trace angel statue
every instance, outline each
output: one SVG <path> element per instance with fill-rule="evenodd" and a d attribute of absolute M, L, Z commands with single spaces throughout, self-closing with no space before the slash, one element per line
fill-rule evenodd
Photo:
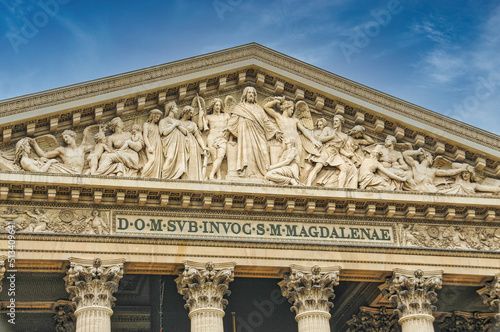
<path fill-rule="evenodd" d="M 207 141 L 207 146 L 210 152 L 210 156 L 212 160 L 212 168 L 208 178 L 210 180 L 221 179 L 220 167 L 226 154 L 229 132 L 226 130 L 229 118 L 229 113 L 236 103 L 236 102 L 232 96 L 227 95 L 224 102 L 218 98 L 213 99 L 206 111 L 201 106 L 198 127 L 199 125 L 200 130 L 209 130 Z M 204 104 L 202 97 L 197 97 L 199 106 Z"/>
<path fill-rule="evenodd" d="M 264 109 L 269 115 L 275 119 L 279 129 L 283 132 L 283 136 L 294 142 L 299 154 L 299 157 L 303 167 L 303 161 L 305 158 L 305 153 L 317 155 L 319 154 L 317 148 L 321 147 L 322 143 L 314 137 L 308 127 L 312 127 L 312 120 L 310 111 L 306 103 L 302 101 L 297 102 L 297 111 L 294 117 L 294 103 L 282 97 L 275 97 L 264 105 Z M 279 106 L 281 113 L 278 113 L 273 107 Z M 302 135 L 298 135 L 300 131 Z"/>
<path fill-rule="evenodd" d="M 31 145 L 38 156 L 49 159 L 52 158 L 58 158 L 63 162 L 56 168 L 55 166 L 53 171 L 58 173 L 81 174 L 85 165 L 85 154 L 94 148 L 93 135 L 93 131 L 97 132 L 99 127 L 97 124 L 86 128 L 83 133 L 83 139 L 81 144 L 77 146 L 76 139 L 76 133 L 71 130 L 65 130 L 62 134 L 63 141 L 66 143 L 66 146 L 59 146 L 54 136 L 50 135 L 46 135 L 30 141 Z M 39 146 L 39 142 L 44 148 L 49 148 L 50 150 L 46 152 Z"/>

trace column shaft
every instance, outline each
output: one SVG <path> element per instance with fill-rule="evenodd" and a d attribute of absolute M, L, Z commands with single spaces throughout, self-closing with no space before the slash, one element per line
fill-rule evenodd
<path fill-rule="evenodd" d="M 189 316 L 191 320 L 191 332 L 223 332 L 223 321 L 224 313 L 222 310 L 214 309 L 200 309 L 190 312 Z"/>
<path fill-rule="evenodd" d="M 413 316 L 408 316 L 403 318 L 399 320 L 402 330 L 402 332 L 434 332 L 433 322 L 434 320 L 433 316 L 425 315 L 415 315 Z"/>
<path fill-rule="evenodd" d="M 298 324 L 298 332 L 331 332 L 329 320 L 331 316 L 330 314 L 324 312 L 312 311 L 308 311 L 310 312 L 305 312 L 296 316 L 296 320 Z"/>
<path fill-rule="evenodd" d="M 93 307 L 88 307 L 76 311 L 75 315 L 77 319 L 76 332 L 111 332 L 111 322 L 110 318 L 113 312 L 110 308 L 95 306 Z"/>

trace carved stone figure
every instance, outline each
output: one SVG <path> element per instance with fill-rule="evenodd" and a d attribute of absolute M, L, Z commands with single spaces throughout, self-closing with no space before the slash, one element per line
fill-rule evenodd
<path fill-rule="evenodd" d="M 143 167 L 141 173 L 143 177 L 156 178 L 161 178 L 161 172 L 163 164 L 163 152 L 162 143 L 160 135 L 159 125 L 158 124 L 163 114 L 160 110 L 156 109 L 151 110 L 147 121 L 143 125 L 143 135 L 147 158 L 147 163 Z"/>
<path fill-rule="evenodd" d="M 16 149 L 14 163 L 20 166 L 24 170 L 32 172 L 48 172 L 53 164 L 59 162 L 55 159 L 46 160 L 46 158 L 38 159 L 34 159 L 29 156 L 31 151 L 32 139 L 28 138 L 24 138 L 16 143 Z"/>
<path fill-rule="evenodd" d="M 94 210 L 91 214 L 93 214 L 85 220 L 86 226 L 83 232 L 83 233 L 92 234 L 104 234 L 109 233 L 108 225 L 104 222 L 103 218 L 99 215 L 99 211 Z"/>
<path fill-rule="evenodd" d="M 470 195 L 478 193 L 476 192 L 493 193 L 498 194 L 500 191 L 500 187 L 496 187 L 484 185 L 479 184 L 475 182 L 475 172 L 473 167 L 465 164 L 453 163 L 452 167 L 458 169 L 463 169 L 465 166 L 465 170 L 462 170 L 459 174 L 455 176 L 455 182 L 452 184 L 444 188 L 439 188 L 439 193 Z"/>
<path fill-rule="evenodd" d="M 381 176 L 378 172 L 380 172 L 388 177 L 388 178 L 403 182 L 405 181 L 405 178 L 400 177 L 394 174 L 390 171 L 385 168 L 379 161 L 382 154 L 380 146 L 377 146 L 371 153 L 369 158 L 364 159 L 361 163 L 359 170 L 359 187 L 362 189 L 390 190 L 390 184 L 386 180 L 386 178 Z"/>
<path fill-rule="evenodd" d="M 37 208 L 35 208 L 33 212 L 27 211 L 24 212 L 28 218 L 29 222 L 29 226 L 20 231 L 25 232 L 43 232 L 46 230 L 47 226 L 50 222 L 49 218 L 45 215 L 44 211 Z"/>
<path fill-rule="evenodd" d="M 99 165 L 99 161 L 101 157 L 104 152 L 112 152 L 111 147 L 110 149 L 106 143 L 106 139 L 105 135 L 103 131 L 99 131 L 94 137 L 95 143 L 94 150 L 88 155 L 87 159 L 90 168 L 87 172 L 87 174 L 95 175 Z"/>
<path fill-rule="evenodd" d="M 406 163 L 401 153 L 395 149 L 397 143 L 397 139 L 393 135 L 388 135 L 385 140 L 383 147 L 381 150 L 382 154 L 381 153 L 380 161 L 384 167 L 392 173 L 404 178 L 410 179 L 412 177 L 411 173 L 410 168 Z M 399 181 L 387 179 L 390 182 L 391 190 L 403 190 L 403 183 Z"/>
<path fill-rule="evenodd" d="M 365 133 L 366 129 L 360 125 L 355 125 L 347 134 L 352 137 L 354 153 L 352 160 L 358 168 L 361 164 L 361 162 L 366 158 L 365 153 L 362 148 L 374 144 L 374 140 Z"/>
<path fill-rule="evenodd" d="M 204 179 L 206 174 L 207 160 L 209 152 L 201 136 L 201 134 L 195 122 L 191 121 L 194 111 L 193 107 L 189 106 L 185 106 L 181 112 L 180 119 L 181 124 L 187 131 L 186 140 L 187 138 L 187 143 L 186 147 L 188 156 L 187 161 L 187 178 L 191 180 L 200 180 Z M 202 158 L 204 155 L 205 163 Z"/>
<path fill-rule="evenodd" d="M 285 138 L 283 142 L 285 145 L 285 150 L 283 151 L 278 163 L 273 165 L 267 166 L 268 171 L 265 176 L 265 179 L 276 183 L 285 185 L 289 184 L 294 185 L 299 185 L 299 165 L 300 161 L 299 156 L 299 152 L 296 146 L 296 141 L 289 138 Z"/>
<path fill-rule="evenodd" d="M 268 145 L 267 141 L 274 137 L 282 140 L 282 134 L 273 122 L 272 123 L 264 110 L 257 102 L 257 95 L 256 90 L 252 87 L 246 87 L 243 92 L 240 103 L 237 104 L 232 111 L 228 124 L 228 129 L 233 136 L 237 137 L 237 169 L 241 177 L 250 177 L 263 179 L 266 172 L 266 165 L 270 165 L 270 160 L 268 152 Z"/>
<path fill-rule="evenodd" d="M 224 112 L 226 106 L 221 99 L 215 98 L 211 103 L 207 110 L 207 114 L 202 113 L 200 117 L 205 116 L 209 132 L 207 138 L 207 146 L 210 152 L 210 156 L 212 160 L 212 168 L 208 178 L 210 180 L 221 179 L 221 175 L 220 168 L 223 160 L 226 154 L 228 139 L 228 134 L 225 130 L 229 119 L 229 114 Z"/>
<path fill-rule="evenodd" d="M 162 179 L 177 179 L 187 176 L 187 164 L 188 154 L 186 149 L 187 141 L 186 137 L 188 133 L 187 129 L 183 127 L 181 121 L 175 118 L 178 111 L 177 103 L 171 102 L 165 106 L 165 116 L 159 123 L 159 127 L 162 143 L 164 162 L 162 169 Z"/>
<path fill-rule="evenodd" d="M 98 169 L 96 171 L 96 175 L 132 176 L 137 174 L 140 168 L 139 152 L 144 146 L 144 142 L 139 138 L 134 142 L 128 142 L 132 137 L 132 133 L 124 130 L 124 124 L 120 117 L 114 117 L 108 124 L 108 128 L 114 133 L 107 138 L 108 144 L 111 148 L 113 152 L 106 152 L 101 156 Z"/>
<path fill-rule="evenodd" d="M 312 134 L 301 122 L 298 118 L 292 116 L 294 113 L 294 104 L 292 101 L 284 100 L 284 97 L 274 97 L 274 99 L 266 103 L 263 108 L 269 115 L 275 119 L 278 126 L 284 137 L 288 138 L 294 142 L 296 147 L 299 152 L 299 155 L 303 155 L 302 151 L 303 147 L 302 141 L 300 138 L 299 132 L 312 142 L 313 146 L 318 149 L 322 144 L 320 141 L 316 140 Z M 281 114 L 274 110 L 275 106 L 279 106 Z M 316 149 L 313 149 L 307 153 L 317 153 Z M 308 148 L 310 145 L 306 145 Z"/>
<path fill-rule="evenodd" d="M 311 156 L 310 161 L 316 164 L 313 169 L 309 174 L 306 185 L 311 186 L 319 173 L 324 166 L 331 166 L 337 168 L 340 172 L 338 175 L 337 188 L 357 188 L 358 182 L 358 173 L 356 168 L 350 158 L 354 157 L 352 139 L 346 134 L 342 132 L 342 126 L 345 120 L 342 115 L 336 115 L 333 120 L 333 128 L 326 127 L 326 120 L 320 118 L 316 124 L 321 131 L 321 134 L 318 139 L 323 145 L 320 150 L 320 156 Z M 323 183 L 327 183 L 329 180 L 323 180 Z"/>
<path fill-rule="evenodd" d="M 82 144 L 78 145 L 76 143 L 76 133 L 71 130 L 66 130 L 62 133 L 62 137 L 67 146 L 58 147 L 50 151 L 46 152 L 40 148 L 36 140 L 31 140 L 30 142 L 38 156 L 45 158 L 60 158 L 64 164 L 59 166 L 56 171 L 63 173 L 76 174 L 81 174 L 85 164 L 85 153 L 89 151 L 93 148 L 93 144 L 88 144 L 87 139 L 89 126 L 84 133 L 84 138 Z"/>
<path fill-rule="evenodd" d="M 409 166 L 410 165 L 413 171 L 413 178 L 415 182 L 415 186 L 414 190 L 418 191 L 436 193 L 438 190 L 434 183 L 435 176 L 453 176 L 458 174 L 467 169 L 464 167 L 457 169 L 444 170 L 432 168 L 433 158 L 431 154 L 421 148 L 417 150 L 408 150 L 403 152 L 403 157 Z"/>

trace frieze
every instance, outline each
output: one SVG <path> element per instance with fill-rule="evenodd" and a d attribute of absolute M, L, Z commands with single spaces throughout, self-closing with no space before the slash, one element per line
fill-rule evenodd
<path fill-rule="evenodd" d="M 324 223 L 317 223 L 311 224 L 296 222 L 270 222 L 249 220 L 245 222 L 220 219 L 215 220 L 197 218 L 183 219 L 158 216 L 139 216 L 120 214 L 115 214 L 113 220 L 113 234 L 153 235 L 162 237 L 187 238 L 228 239 L 243 241 L 302 242 L 312 243 L 316 242 L 323 243 L 357 243 L 394 245 L 395 241 L 392 226 L 359 225 L 355 226 L 351 225 Z"/>
<path fill-rule="evenodd" d="M 287 214 L 275 215 L 264 213 L 231 213 L 224 211 L 193 211 L 185 210 L 164 212 L 128 210 L 114 211 L 103 209 L 11 205 L 0 208 L 0 228 L 5 231 L 9 223 L 14 223 L 18 234 L 51 234 L 94 235 L 150 237 L 168 240 L 190 239 L 198 241 L 227 241 L 273 243 L 283 243 L 311 245 L 315 244 L 337 246 L 347 244 L 424 249 L 444 249 L 500 252 L 500 230 L 495 225 L 467 223 L 458 224 L 446 223 L 427 223 L 407 222 L 389 223 L 377 218 L 372 218 L 362 221 L 357 218 L 330 218 L 323 216 L 296 216 L 292 219 Z M 110 237 L 109 242 L 115 242 Z"/>
<path fill-rule="evenodd" d="M 147 117 L 126 118 L 116 117 L 104 123 L 87 126 L 80 137 L 73 130 L 64 130 L 59 139 L 51 134 L 22 138 L 13 146 L 2 151 L 0 161 L 2 169 L 34 173 L 47 173 L 170 180 L 211 181 L 312 187 L 396 191 L 453 195 L 497 195 L 500 191 L 500 181 L 480 175 L 482 166 L 453 161 L 441 156 L 436 156 L 426 149 L 413 147 L 411 143 L 400 143 L 393 135 L 387 135 L 383 142 L 369 135 L 364 126 L 357 125 L 347 130 L 344 117 L 340 114 L 334 116 L 331 123 L 325 118 L 314 115 L 306 102 L 286 100 L 285 96 L 275 96 L 259 101 L 256 89 L 247 86 L 238 100 L 230 94 L 223 99 L 213 98 L 206 100 L 199 95 L 181 109 L 174 100 L 159 108 L 150 109 Z"/>
<path fill-rule="evenodd" d="M 500 228 L 495 227 L 450 226 L 432 225 L 414 223 L 416 224 L 399 224 L 398 227 L 402 246 L 407 247 L 421 247 L 432 248 L 455 249 L 484 250 L 495 251 L 500 251 Z"/>
<path fill-rule="evenodd" d="M 0 229 L 7 229 L 8 223 L 14 223 L 16 232 L 27 233 L 57 233 L 80 234 L 97 234 L 102 235 L 110 233 L 110 222 L 109 211 L 104 211 L 88 209 L 72 209 L 68 208 L 62 209 L 49 209 L 41 207 L 34 207 L 8 206 L 0 209 Z"/>

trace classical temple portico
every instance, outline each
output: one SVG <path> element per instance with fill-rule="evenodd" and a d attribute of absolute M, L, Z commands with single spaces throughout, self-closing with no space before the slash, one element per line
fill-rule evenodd
<path fill-rule="evenodd" d="M 0 331 L 187 331 L 301 331 L 376 332 L 383 331 L 495 331 L 499 329 L 500 209 L 500 137 L 317 68 L 257 44 L 249 44 L 167 64 L 0 102 Z"/>

